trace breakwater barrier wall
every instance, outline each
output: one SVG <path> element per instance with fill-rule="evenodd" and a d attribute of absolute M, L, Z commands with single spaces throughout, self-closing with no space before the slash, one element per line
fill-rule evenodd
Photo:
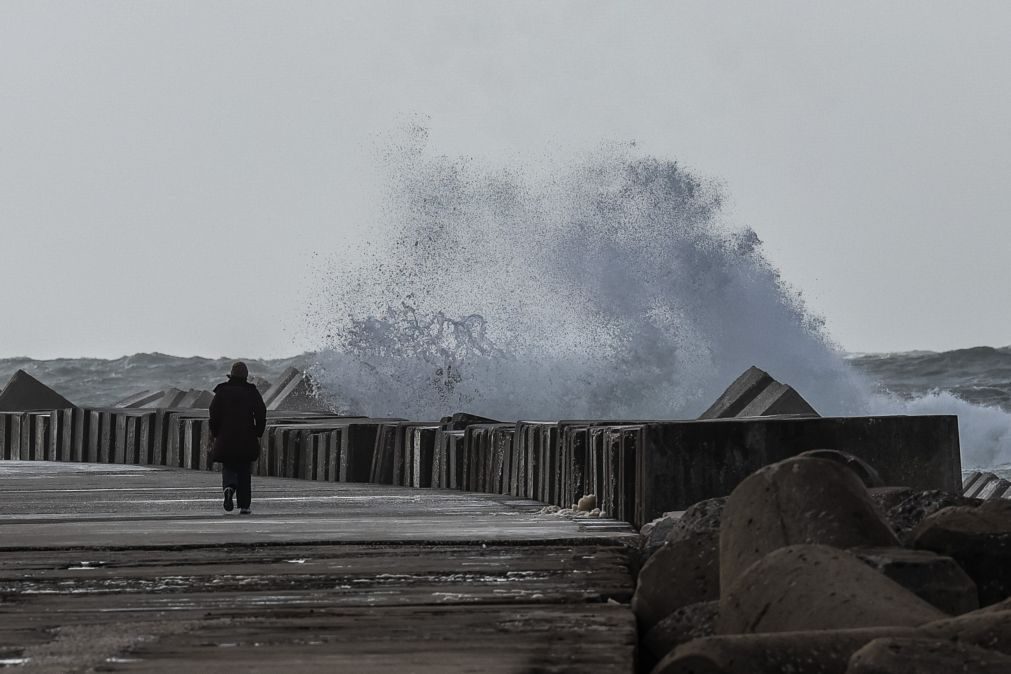
<path fill-rule="evenodd" d="M 668 511 L 681 510 L 700 500 L 726 494 L 755 469 L 811 449 L 836 449 L 858 456 L 878 470 L 886 484 L 961 492 L 962 486 L 957 420 L 954 416 L 815 417 L 781 416 L 681 421 L 585 420 L 495 422 L 465 415 L 432 422 L 335 416 L 323 413 L 271 411 L 263 438 L 255 475 L 331 481 L 358 482 L 507 494 L 568 508 L 584 494 L 595 494 L 602 512 L 638 527 Z M 152 465 L 213 471 L 208 459 L 210 436 L 207 409 L 69 409 L 0 413 L 0 459 Z"/>

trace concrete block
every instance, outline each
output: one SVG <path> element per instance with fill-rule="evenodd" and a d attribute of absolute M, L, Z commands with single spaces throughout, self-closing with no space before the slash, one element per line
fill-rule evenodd
<path fill-rule="evenodd" d="M 127 418 L 124 414 L 113 413 L 111 416 L 113 427 L 113 438 L 112 463 L 121 464 L 130 463 L 128 455 L 127 438 L 126 425 L 127 427 Z"/>
<path fill-rule="evenodd" d="M 21 458 L 24 460 L 35 460 L 32 435 L 33 431 L 32 418 L 27 414 L 21 414 L 20 435 Z"/>
<path fill-rule="evenodd" d="M 768 373 L 756 367 L 752 366 L 738 377 L 698 419 L 710 419 L 735 417 L 769 385 L 775 381 Z"/>
<path fill-rule="evenodd" d="M 313 445 L 312 450 L 315 459 L 314 474 L 314 479 L 318 481 L 326 481 L 327 477 L 327 441 L 329 434 L 323 433 L 313 433 L 312 440 Z"/>
<path fill-rule="evenodd" d="M 375 445 L 376 437 L 380 423 L 349 423 L 342 435 L 342 442 L 340 456 L 340 468 L 339 473 L 341 482 L 368 482 L 370 475 Z"/>
<path fill-rule="evenodd" d="M 751 417 L 785 415 L 802 415 L 817 416 L 817 412 L 793 388 L 778 382 L 774 382 L 766 388 L 740 412 L 739 417 Z"/>
<path fill-rule="evenodd" d="M 792 388 L 777 381 L 761 369 L 752 366 L 734 381 L 726 390 L 698 419 L 706 419 L 784 415 L 791 415 L 795 414 L 817 416 L 815 410 Z"/>
<path fill-rule="evenodd" d="M 1000 478 L 993 473 L 989 472 L 983 472 L 970 488 L 964 492 L 964 496 L 971 498 L 979 498 L 981 493 L 990 486 L 991 483 L 997 482 Z"/>
<path fill-rule="evenodd" d="M 65 409 L 76 406 L 52 389 L 24 371 L 19 369 L 14 374 L 0 393 L 0 411 L 20 411 Z"/>
<path fill-rule="evenodd" d="M 319 399 L 319 387 L 308 374 L 293 368 L 288 368 L 281 376 L 266 392 L 263 397 L 268 410 L 320 412 L 330 411 L 328 406 Z"/>
<path fill-rule="evenodd" d="M 440 420 L 441 427 L 445 430 L 464 430 L 469 426 L 475 424 L 490 424 L 501 423 L 496 420 L 467 413 L 456 413 L 452 415 L 445 417 Z"/>
<path fill-rule="evenodd" d="M 84 462 L 95 463 L 99 462 L 101 439 L 101 413 L 97 410 L 88 410 L 88 433 L 83 460 Z"/>
<path fill-rule="evenodd" d="M 33 434 L 34 456 L 35 460 L 43 461 L 48 460 L 56 460 L 49 457 L 49 451 L 52 445 L 50 440 L 51 430 L 51 418 L 52 412 L 38 414 L 31 414 L 33 422 Z"/>
<path fill-rule="evenodd" d="M 138 449 L 137 460 L 139 464 L 146 465 L 157 465 L 153 454 L 154 436 L 154 429 L 156 414 L 143 414 L 138 419 L 137 435 Z"/>
<path fill-rule="evenodd" d="M 22 417 L 20 413 L 12 414 L 6 415 L 8 422 L 8 435 L 10 446 L 9 458 L 13 460 L 22 460 L 21 447 L 21 435 Z"/>
<path fill-rule="evenodd" d="M 962 491 L 963 494 L 971 488 L 976 481 L 982 477 L 983 473 L 980 471 L 975 470 L 968 473 L 963 476 Z"/>
<path fill-rule="evenodd" d="M 369 482 L 379 484 L 402 485 L 403 460 L 397 450 L 397 429 L 396 424 L 381 424 L 377 430 L 370 472 Z"/>
<path fill-rule="evenodd" d="M 166 390 L 156 390 L 158 391 L 147 390 L 130 396 L 115 403 L 112 407 L 121 408 L 140 408 L 155 407 L 158 400 L 164 397 Z"/>
<path fill-rule="evenodd" d="M 80 409 L 72 410 L 73 430 L 71 444 L 71 452 L 70 461 L 83 462 L 85 459 L 90 427 L 90 415 L 86 410 Z"/>
<path fill-rule="evenodd" d="M 297 472 L 295 476 L 307 480 L 314 480 L 316 460 L 315 453 L 316 445 L 313 441 L 313 436 L 309 431 L 294 431 L 299 452 Z"/>
<path fill-rule="evenodd" d="M 463 460 L 464 432 L 460 431 L 440 430 L 446 439 L 448 460 L 447 459 L 448 488 L 453 489 L 462 489 L 464 468 L 464 462 Z"/>
<path fill-rule="evenodd" d="M 883 416 L 879 417 L 804 418 L 769 417 L 765 418 L 643 423 L 643 443 L 638 452 L 636 479 L 639 492 L 634 525 L 639 526 L 669 511 L 682 510 L 700 500 L 729 494 L 740 481 L 759 468 L 811 449 L 830 448 L 850 453 L 867 462 L 879 472 L 886 484 L 903 485 L 919 490 L 938 489 L 957 492 L 962 483 L 956 416 Z"/>
<path fill-rule="evenodd" d="M 341 449 L 341 441 L 342 435 L 345 431 L 341 429 L 330 431 L 328 442 L 327 451 L 327 481 L 336 482 L 339 478 L 340 453 Z"/>
<path fill-rule="evenodd" d="M 1008 492 L 1011 487 L 1011 482 L 1003 478 L 999 478 L 989 482 L 980 492 L 977 497 L 985 500 L 1002 498 Z"/>
<path fill-rule="evenodd" d="M 56 455 L 56 460 L 61 461 L 74 461 L 72 457 L 74 441 L 74 412 L 79 411 L 75 408 L 64 409 L 53 413 L 58 425 Z"/>
<path fill-rule="evenodd" d="M 114 463 L 114 444 L 115 434 L 113 412 L 104 410 L 99 412 L 100 423 L 99 436 L 100 440 L 100 444 L 98 448 L 98 462 L 105 464 Z"/>
<path fill-rule="evenodd" d="M 7 460 L 11 459 L 10 455 L 12 447 L 9 433 L 10 429 L 9 415 L 0 412 L 0 459 Z"/>

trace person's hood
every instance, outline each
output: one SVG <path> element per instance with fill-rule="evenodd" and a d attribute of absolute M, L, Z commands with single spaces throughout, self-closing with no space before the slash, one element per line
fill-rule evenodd
<path fill-rule="evenodd" d="M 250 382 L 245 380 L 231 379 L 220 383 L 212 390 L 216 393 L 220 390 L 226 387 L 251 387 L 255 389 L 257 387 Z"/>

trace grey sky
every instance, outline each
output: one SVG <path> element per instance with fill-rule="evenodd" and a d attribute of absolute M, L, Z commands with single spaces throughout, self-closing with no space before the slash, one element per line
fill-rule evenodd
<path fill-rule="evenodd" d="M 894 350 L 1011 344 L 1011 284 L 1007 280 L 1011 241 L 1011 4 L 1004 2 L 934 3 L 496 2 L 5 2 L 0 3 L 0 236 L 0 356 L 112 356 L 154 350 L 184 355 L 284 355 L 314 347 L 302 328 L 304 307 L 313 290 L 312 254 L 329 255 L 365 232 L 376 203 L 372 153 L 377 140 L 412 114 L 428 116 L 433 146 L 441 152 L 497 159 L 590 149 L 608 140 L 636 140 L 647 153 L 673 158 L 724 183 L 731 198 L 729 219 L 754 227 L 785 276 L 827 320 L 832 336 L 849 351 Z"/>

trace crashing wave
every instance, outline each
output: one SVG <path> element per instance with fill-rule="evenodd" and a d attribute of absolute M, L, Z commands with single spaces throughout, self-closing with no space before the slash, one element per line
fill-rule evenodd
<path fill-rule="evenodd" d="M 795 387 L 824 415 L 924 411 L 960 413 L 967 464 L 1011 458 L 1011 415 L 957 405 L 954 398 L 905 402 L 877 394 L 872 383 L 847 363 L 821 323 L 765 256 L 755 231 L 727 223 L 721 216 L 722 190 L 676 163 L 639 154 L 633 146 L 612 146 L 566 165 L 498 167 L 427 153 L 424 129 L 414 129 L 414 135 L 387 155 L 391 181 L 383 219 L 372 244 L 326 271 L 313 312 L 326 346 L 316 357 L 316 374 L 333 396 L 370 415 L 433 419 L 460 409 L 498 418 L 694 418 L 731 380 L 753 363 Z"/>

